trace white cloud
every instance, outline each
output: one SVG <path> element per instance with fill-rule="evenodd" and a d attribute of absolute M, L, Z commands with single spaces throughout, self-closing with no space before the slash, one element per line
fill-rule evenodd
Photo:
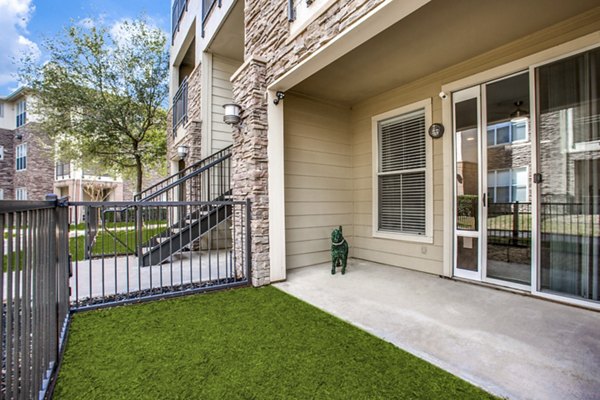
<path fill-rule="evenodd" d="M 39 46 L 28 38 L 27 26 L 35 9 L 31 0 L 0 0 L 0 25 L 2 28 L 2 40 L 0 40 L 0 79 L 0 85 L 16 82 L 16 75 L 17 68 L 14 62 L 23 56 L 23 54 L 28 54 L 39 59 L 40 53 Z"/>
<path fill-rule="evenodd" d="M 114 42 L 121 45 L 126 44 L 133 33 L 130 27 L 126 26 L 134 21 L 130 18 L 123 18 L 113 23 L 110 27 L 109 32 L 111 37 Z M 153 18 L 146 16 L 146 20 L 147 24 L 150 28 L 162 30 L 164 35 L 168 37 L 166 32 L 158 27 L 159 25 Z"/>
<path fill-rule="evenodd" d="M 89 18 L 84 18 L 78 21 L 77 24 L 79 26 L 89 29 L 93 28 L 96 24 L 95 20 L 91 18 L 87 17 Z"/>

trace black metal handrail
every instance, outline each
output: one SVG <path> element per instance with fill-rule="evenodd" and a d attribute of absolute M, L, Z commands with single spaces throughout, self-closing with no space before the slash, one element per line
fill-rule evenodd
<path fill-rule="evenodd" d="M 231 151 L 232 147 L 231 145 L 179 171 L 134 195 L 134 201 L 144 201 L 156 197 L 155 193 L 159 192 L 164 193 L 165 189 L 177 186 L 178 182 L 184 182 L 189 179 L 194 171 L 203 170 L 218 163 L 231 156 Z"/>
<path fill-rule="evenodd" d="M 178 90 L 173 99 L 173 135 L 175 138 L 177 127 L 181 124 L 185 124 L 188 119 L 188 81 L 187 76 L 182 82 Z"/>

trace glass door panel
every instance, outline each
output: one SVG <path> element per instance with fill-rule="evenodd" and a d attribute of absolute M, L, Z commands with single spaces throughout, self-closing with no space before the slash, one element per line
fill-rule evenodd
<path fill-rule="evenodd" d="M 596 49 L 536 68 L 537 88 L 537 111 L 539 166 L 542 177 L 540 188 L 540 290 L 557 293 L 600 302 L 599 284 L 600 236 L 600 49 Z"/>
<path fill-rule="evenodd" d="M 485 85 L 485 109 L 486 141 L 483 145 L 486 164 L 482 175 L 485 179 L 487 201 L 485 206 L 486 219 L 483 227 L 486 239 L 485 277 L 520 284 L 531 285 L 531 187 L 531 143 L 529 139 L 529 73 L 525 72 Z"/>
<path fill-rule="evenodd" d="M 453 94 L 454 119 L 455 169 L 455 234 L 455 275 L 472 279 L 480 279 L 480 223 L 479 219 L 481 214 L 479 198 L 480 188 L 480 154 L 479 150 L 480 124 L 480 87 L 476 87 Z"/>

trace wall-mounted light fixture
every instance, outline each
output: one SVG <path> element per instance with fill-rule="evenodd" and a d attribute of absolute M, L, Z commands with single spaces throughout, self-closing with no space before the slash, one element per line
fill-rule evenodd
<path fill-rule="evenodd" d="M 273 99 L 273 103 L 276 105 L 278 105 L 280 101 L 284 99 L 285 97 L 285 93 L 281 91 L 277 91 L 276 93 L 276 97 Z"/>
<path fill-rule="evenodd" d="M 189 150 L 188 146 L 182 145 L 177 147 L 177 151 L 178 157 L 182 160 L 186 158 L 189 152 Z"/>
<path fill-rule="evenodd" d="M 23 139 L 23 135 L 19 133 L 18 132 L 15 136 L 15 137 L 17 140 L 21 140 Z"/>
<path fill-rule="evenodd" d="M 241 106 L 233 103 L 223 105 L 224 111 L 223 121 L 228 124 L 233 126 L 239 123 L 241 119 L 240 115 L 241 113 Z"/>

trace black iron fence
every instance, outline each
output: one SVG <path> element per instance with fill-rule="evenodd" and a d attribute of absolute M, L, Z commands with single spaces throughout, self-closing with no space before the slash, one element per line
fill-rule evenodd
<path fill-rule="evenodd" d="M 531 203 L 525 202 L 515 202 L 511 203 L 488 203 L 487 226 L 488 243 L 502 245 L 529 247 L 531 243 L 531 229 L 532 225 L 531 216 Z"/>
<path fill-rule="evenodd" d="M 0 287 L 3 302 L 0 345 L 2 357 L 2 373 L 0 398 L 17 399 L 44 398 L 64 345 L 69 315 L 68 208 L 58 207 L 56 201 L 39 202 L 3 201 L 0 205 L 0 231 L 3 237 L 0 243 L 0 258 L 3 272 L 0 276 Z"/>
<path fill-rule="evenodd" d="M 101 217 L 86 218 L 86 224 L 71 227 L 69 242 L 74 274 L 71 279 L 71 305 L 74 310 L 80 310 L 177 295 L 245 285 L 249 284 L 250 259 L 249 254 L 251 233 L 249 221 L 250 203 L 246 201 L 178 202 L 166 202 L 157 201 L 129 203 L 109 202 L 92 202 L 70 203 L 75 214 L 97 215 Z"/>
<path fill-rule="evenodd" d="M 0 398 L 44 398 L 50 392 L 61 353 L 64 347 L 70 312 L 248 285 L 250 281 L 250 201 L 127 202 L 72 202 L 60 201 L 55 198 L 50 202 L 0 201 L 0 257 L 3 272 L 0 276 L 0 289 L 3 301 L 0 348 L 2 367 Z M 86 214 L 85 223 L 68 225 L 70 212 L 79 220 L 81 214 Z"/>

